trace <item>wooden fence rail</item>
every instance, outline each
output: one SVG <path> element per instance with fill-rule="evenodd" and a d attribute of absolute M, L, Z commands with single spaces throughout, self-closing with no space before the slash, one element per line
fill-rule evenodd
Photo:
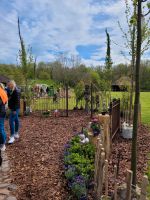
<path fill-rule="evenodd" d="M 97 139 L 96 149 L 95 160 L 95 166 L 94 183 L 95 200 L 105 199 L 109 199 L 108 192 L 108 182 L 109 176 L 108 166 L 109 162 L 108 161 L 109 157 L 107 160 L 106 155 L 104 145 L 100 136 Z M 148 178 L 147 176 L 143 176 L 142 182 L 141 183 L 140 194 L 137 194 L 134 188 L 133 186 L 132 188 L 132 181 L 133 173 L 131 170 L 127 170 L 127 175 L 126 182 L 120 186 L 119 185 L 117 182 L 117 167 L 115 164 L 114 169 L 114 196 L 113 194 L 114 200 L 131 200 L 134 193 L 135 196 L 136 194 L 136 200 L 147 200 L 147 187 L 149 183 Z"/>

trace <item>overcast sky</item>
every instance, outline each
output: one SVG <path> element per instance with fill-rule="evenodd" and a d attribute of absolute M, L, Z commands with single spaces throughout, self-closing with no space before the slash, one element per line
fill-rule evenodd
<path fill-rule="evenodd" d="M 107 28 L 110 34 L 112 40 L 119 44 L 118 46 L 111 42 L 111 46 L 113 63 L 115 64 L 128 61 L 120 54 L 121 51 L 128 51 L 122 47 L 124 43 L 121 32 L 118 26 L 118 20 L 126 31 L 127 26 L 124 13 L 125 9 L 125 5 L 124 0 L 0 0 L 0 63 L 16 63 L 16 56 L 20 47 L 19 42 L 17 26 L 17 16 L 19 16 L 21 24 L 21 32 L 25 42 L 26 46 L 30 45 L 33 49 L 33 55 L 37 56 L 38 60 L 48 62 L 54 61 L 60 52 L 64 52 L 69 55 L 73 54 L 78 55 L 81 57 L 83 63 L 90 65 L 96 65 L 103 64 L 105 60 L 106 48 L 106 42 L 105 29 Z M 150 50 L 144 56 L 144 58 L 148 58 L 150 54 Z"/>

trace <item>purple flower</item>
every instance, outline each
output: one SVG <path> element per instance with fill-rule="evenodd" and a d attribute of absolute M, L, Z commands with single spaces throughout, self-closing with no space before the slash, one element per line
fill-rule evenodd
<path fill-rule="evenodd" d="M 66 149 L 70 148 L 70 144 L 68 143 L 66 144 L 65 145 L 65 149 Z"/>
<path fill-rule="evenodd" d="M 85 184 L 85 178 L 81 175 L 79 175 L 75 177 L 74 181 L 78 184 Z"/>

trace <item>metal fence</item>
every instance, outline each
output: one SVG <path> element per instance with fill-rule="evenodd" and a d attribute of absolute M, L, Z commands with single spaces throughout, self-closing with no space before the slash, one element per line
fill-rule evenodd
<path fill-rule="evenodd" d="M 114 138 L 116 134 L 120 132 L 120 99 L 117 99 L 116 101 L 116 99 L 110 103 L 110 109 L 111 125 L 111 139 L 112 139 Z"/>

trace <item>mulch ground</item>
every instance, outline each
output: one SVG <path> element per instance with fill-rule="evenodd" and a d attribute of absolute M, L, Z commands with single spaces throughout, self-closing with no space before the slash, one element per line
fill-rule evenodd
<path fill-rule="evenodd" d="M 20 132 L 22 137 L 12 145 L 7 147 L 7 151 L 11 164 L 11 174 L 12 182 L 17 185 L 16 196 L 18 200 L 68 200 L 69 195 L 69 191 L 67 190 L 65 178 L 64 179 L 63 158 L 64 146 L 68 140 L 72 137 L 73 129 L 74 127 L 81 131 L 81 127 L 87 125 L 90 119 L 90 118 L 81 112 L 72 112 L 69 118 L 43 118 L 31 116 L 21 119 L 21 124 L 22 124 Z M 131 141 L 129 140 L 125 140 L 118 136 L 113 141 L 111 158 L 109 164 L 109 189 L 110 193 L 113 189 L 114 179 L 114 166 L 118 161 L 117 157 L 119 150 L 121 153 L 119 168 L 119 173 L 117 181 L 121 183 L 125 180 L 126 174 L 126 169 L 130 169 Z M 150 153 L 150 137 L 149 132 L 147 127 L 141 125 L 139 128 L 138 145 L 138 180 L 140 181 L 147 167 L 148 153 Z"/>
<path fill-rule="evenodd" d="M 131 168 L 131 140 L 123 139 L 123 138 L 119 136 L 115 136 L 117 137 L 113 140 L 112 147 L 112 153 L 110 158 L 109 167 L 109 190 L 111 193 L 114 189 L 114 165 L 118 165 L 119 167 L 117 181 L 119 184 L 120 185 L 126 181 L 127 172 L 128 171 L 126 170 Z M 148 161 L 150 158 L 150 133 L 149 128 L 143 125 L 140 125 L 139 128 L 138 132 L 137 147 L 137 183 L 140 185 L 143 176 L 147 170 L 147 165 Z M 120 153 L 120 159 L 118 158 L 119 156 Z M 118 163 L 118 159 L 119 161 L 119 166 Z"/>
<path fill-rule="evenodd" d="M 12 182 L 17 185 L 18 189 L 17 188 L 16 194 L 17 200 L 62 200 L 68 199 L 68 193 L 64 176 L 63 162 L 63 158 L 64 146 L 68 140 L 72 137 L 73 128 L 77 128 L 79 130 L 89 122 L 89 117 L 81 113 L 71 113 L 69 118 L 49 118 L 31 117 L 33 116 L 26 117 L 21 120 L 21 124 L 22 124 L 20 132 L 21 136 L 18 142 L 15 142 L 14 144 L 7 147 L 7 151 L 11 164 L 11 172 Z"/>

